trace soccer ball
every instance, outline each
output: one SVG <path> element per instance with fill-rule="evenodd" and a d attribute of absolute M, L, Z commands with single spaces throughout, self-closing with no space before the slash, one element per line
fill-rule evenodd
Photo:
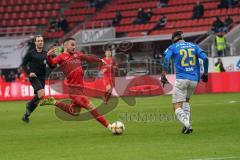
<path fill-rule="evenodd" d="M 123 133 L 125 129 L 125 127 L 123 123 L 119 121 L 115 121 L 117 122 L 112 123 L 111 128 L 112 133 L 116 135 L 119 135 Z"/>

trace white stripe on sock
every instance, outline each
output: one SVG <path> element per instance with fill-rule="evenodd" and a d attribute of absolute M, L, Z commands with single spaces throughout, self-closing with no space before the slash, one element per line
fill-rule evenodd
<path fill-rule="evenodd" d="M 189 128 L 190 127 L 190 123 L 188 118 L 186 114 L 184 112 L 182 108 L 179 108 L 175 110 L 175 113 L 178 119 L 185 127 Z"/>

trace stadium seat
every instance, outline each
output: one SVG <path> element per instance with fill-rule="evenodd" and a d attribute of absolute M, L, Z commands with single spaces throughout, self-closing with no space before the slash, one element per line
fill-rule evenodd
<path fill-rule="evenodd" d="M 31 4 L 38 4 L 39 2 L 39 0 L 31 0 Z"/>
<path fill-rule="evenodd" d="M 27 12 L 27 16 L 25 17 L 29 18 L 33 18 L 33 12 Z"/>
<path fill-rule="evenodd" d="M 34 17 L 41 18 L 41 13 L 42 12 L 39 11 L 35 12 L 35 13 Z"/>
<path fill-rule="evenodd" d="M 18 19 L 16 23 L 16 26 L 23 26 L 23 20 L 22 19 Z"/>
<path fill-rule="evenodd" d="M 58 14 L 57 11 L 51 11 L 50 13 L 50 17 L 53 17 L 51 18 L 56 17 L 57 17 Z"/>
<path fill-rule="evenodd" d="M 45 10 L 46 12 L 46 9 L 44 5 L 43 4 L 39 4 L 36 8 L 37 8 L 37 10 L 41 11 Z M 34 4 L 33 6 L 35 6 Z"/>
<path fill-rule="evenodd" d="M 6 27 L 7 25 L 7 21 L 6 20 L 2 20 L 1 23 L 1 24 L 2 27 Z"/>
<path fill-rule="evenodd" d="M 40 19 L 40 24 L 43 25 L 47 25 L 48 22 L 47 19 L 43 18 Z"/>
<path fill-rule="evenodd" d="M 26 18 L 25 13 L 26 12 L 21 12 L 19 16 L 20 19 L 25 19 Z"/>
<path fill-rule="evenodd" d="M 36 18 L 34 18 L 32 22 L 33 25 L 38 25 L 39 24 L 39 20 Z"/>
<path fill-rule="evenodd" d="M 18 5 L 14 7 L 14 11 L 16 12 L 20 12 L 21 10 L 20 6 Z"/>
<path fill-rule="evenodd" d="M 26 19 L 24 24 L 28 26 L 32 24 L 30 19 Z"/>

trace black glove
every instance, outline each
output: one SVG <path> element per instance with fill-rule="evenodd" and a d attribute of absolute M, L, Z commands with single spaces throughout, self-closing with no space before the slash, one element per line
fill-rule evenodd
<path fill-rule="evenodd" d="M 202 81 L 206 83 L 207 81 L 208 83 L 208 74 L 203 74 L 201 77 Z"/>
<path fill-rule="evenodd" d="M 161 78 L 161 82 L 164 88 L 165 84 L 166 84 L 170 83 L 169 82 L 164 74 L 163 76 L 162 74 Z"/>

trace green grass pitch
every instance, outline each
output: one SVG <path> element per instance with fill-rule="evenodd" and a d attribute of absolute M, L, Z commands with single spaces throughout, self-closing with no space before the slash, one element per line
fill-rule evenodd
<path fill-rule="evenodd" d="M 0 160 L 129 160 L 205 160 L 240 159 L 240 93 L 234 94 L 218 94 L 194 95 L 192 99 L 192 124 L 194 131 L 191 135 L 184 135 L 180 133 L 181 126 L 174 117 L 171 102 L 171 96 L 165 96 L 137 98 L 137 105 L 134 107 L 130 107 L 121 100 L 117 108 L 105 116 L 112 122 L 118 120 L 125 122 L 126 130 L 124 134 L 120 136 L 113 135 L 94 120 L 83 122 L 76 121 L 72 122 L 59 120 L 55 115 L 53 106 L 40 107 L 33 113 L 30 124 L 25 124 L 21 121 L 21 117 L 25 109 L 25 101 L 7 102 L 0 102 Z M 152 114 L 156 117 L 143 118 Z"/>

